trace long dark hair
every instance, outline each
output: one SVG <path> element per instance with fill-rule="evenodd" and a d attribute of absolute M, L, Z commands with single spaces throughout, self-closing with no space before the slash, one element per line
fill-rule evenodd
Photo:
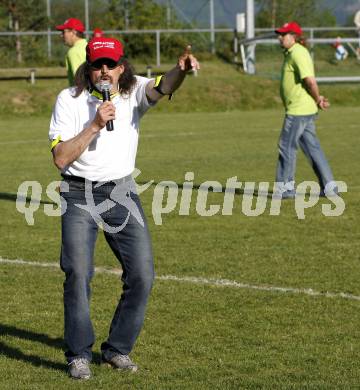
<path fill-rule="evenodd" d="M 119 79 L 118 86 L 119 91 L 122 96 L 128 96 L 131 92 L 135 84 L 136 80 L 134 73 L 134 69 L 132 65 L 125 59 L 120 59 L 119 65 L 124 66 L 124 71 L 121 75 Z M 78 97 L 84 90 L 92 91 L 95 87 L 91 82 L 89 73 L 90 71 L 90 65 L 88 62 L 84 62 L 77 70 L 75 74 L 75 78 L 74 83 L 75 83 L 76 91 L 74 98 Z"/>

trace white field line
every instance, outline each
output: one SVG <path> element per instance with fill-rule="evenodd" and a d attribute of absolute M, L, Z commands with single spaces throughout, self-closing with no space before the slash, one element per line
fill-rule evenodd
<path fill-rule="evenodd" d="M 197 132 L 180 132 L 176 133 L 176 132 L 169 131 L 169 132 L 149 134 L 140 134 L 140 138 L 149 138 L 172 137 L 176 137 L 197 136 L 201 136 L 205 135 L 218 133 L 217 131 Z M 29 139 L 25 140 L 4 141 L 0 142 L 0 146 L 3 145 L 13 145 L 33 143 L 46 143 L 50 144 L 49 140 L 45 139 Z M 280 129 L 268 129 L 256 128 L 256 130 L 275 132 L 280 132 Z"/>
<path fill-rule="evenodd" d="M 337 293 L 329 292 L 322 292 L 311 289 L 286 287 L 255 285 L 224 279 L 217 279 L 198 277 L 180 277 L 173 275 L 157 275 L 156 279 L 164 281 L 169 281 L 184 282 L 201 285 L 206 285 L 222 287 L 229 287 L 233 288 L 272 292 L 307 295 L 312 296 L 317 296 L 329 298 L 340 298 L 358 301 L 360 301 L 360 296 L 350 294 L 341 292 Z M 20 265 L 59 269 L 59 265 L 55 263 L 45 263 L 29 261 L 18 259 L 8 259 L 0 258 L 0 264 L 5 264 Z M 120 276 L 123 272 L 119 269 L 108 269 L 100 267 L 95 267 L 95 273 L 108 274 Z"/>
<path fill-rule="evenodd" d="M 168 137 L 180 137 L 189 136 L 200 135 L 203 133 L 187 132 L 183 132 L 179 133 L 171 132 L 165 133 L 165 132 L 162 134 L 143 134 L 139 137 L 143 138 L 147 138 Z M 36 143 L 51 143 L 46 139 L 31 139 L 27 140 L 23 140 L 7 141 L 0 142 L 0 145 L 15 145 L 19 144 Z"/>
<path fill-rule="evenodd" d="M 171 137 L 196 136 L 196 135 L 201 136 L 205 134 L 219 133 L 215 131 L 199 132 L 178 132 L 178 133 L 170 131 L 168 132 L 151 134 L 143 133 L 139 137 L 144 138 Z M 26 140 L 6 141 L 0 142 L 0 145 L 12 145 L 32 143 L 49 143 L 48 139 L 30 139 Z M 258 131 L 279 132 L 280 134 L 281 127 L 274 129 L 253 126 L 252 129 Z M 319 129 L 325 129 L 337 126 L 319 125 L 316 127 Z M 350 128 L 357 128 L 360 126 L 357 124 L 350 124 L 345 127 Z"/>

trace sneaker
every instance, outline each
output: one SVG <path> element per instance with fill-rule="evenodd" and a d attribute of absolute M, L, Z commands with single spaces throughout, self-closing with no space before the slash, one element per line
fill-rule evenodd
<path fill-rule="evenodd" d="M 89 367 L 89 363 L 91 363 L 85 358 L 77 358 L 73 360 L 68 364 L 68 373 L 71 378 L 85 380 L 90 378 L 91 376 L 91 372 Z"/>
<path fill-rule="evenodd" d="M 322 197 L 333 198 L 331 197 L 339 196 L 339 194 L 337 188 L 336 189 L 328 191 L 326 191 L 322 189 L 320 192 L 319 196 Z"/>
<path fill-rule="evenodd" d="M 329 197 L 327 198 L 338 196 L 339 190 L 338 192 L 338 187 L 336 181 L 331 181 L 326 184 L 325 188 L 321 188 L 319 196 L 322 197 Z"/>
<path fill-rule="evenodd" d="M 102 358 L 102 362 L 114 368 L 115 369 L 124 370 L 128 370 L 134 372 L 138 370 L 138 366 L 134 363 L 132 361 L 128 355 L 116 354 L 109 359 L 106 359 L 103 355 Z"/>

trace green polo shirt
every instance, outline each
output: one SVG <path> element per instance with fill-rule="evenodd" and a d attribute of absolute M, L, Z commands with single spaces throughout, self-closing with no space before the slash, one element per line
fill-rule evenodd
<path fill-rule="evenodd" d="M 84 39 L 78 39 L 75 43 L 67 52 L 65 60 L 69 84 L 70 86 L 74 85 L 74 78 L 76 71 L 81 64 L 86 61 L 86 51 L 87 41 Z"/>
<path fill-rule="evenodd" d="M 314 100 L 307 91 L 304 84 L 303 79 L 307 77 L 315 77 L 314 68 L 312 59 L 308 50 L 303 46 L 301 44 L 295 43 L 291 48 L 285 51 L 284 56 L 285 56 L 281 74 L 280 94 L 287 114 L 294 115 L 309 115 L 317 113 L 318 109 Z"/>

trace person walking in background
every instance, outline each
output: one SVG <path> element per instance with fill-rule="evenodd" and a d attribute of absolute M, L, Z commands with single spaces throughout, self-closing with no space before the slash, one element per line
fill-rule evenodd
<path fill-rule="evenodd" d="M 56 26 L 56 30 L 61 31 L 61 36 L 65 45 L 70 47 L 65 57 L 65 62 L 69 84 L 70 86 L 74 85 L 74 80 L 75 74 L 78 68 L 81 64 L 85 62 L 86 58 L 86 48 L 87 42 L 84 38 L 84 33 L 85 29 L 83 23 L 79 19 L 73 18 L 69 18 L 61 25 Z"/>
<path fill-rule="evenodd" d="M 320 195 L 325 195 L 325 186 L 327 195 L 336 190 L 333 175 L 330 167 L 322 150 L 316 134 L 315 120 L 319 109 L 324 110 L 329 107 L 329 102 L 324 96 L 320 95 L 318 86 L 315 78 L 313 62 L 309 52 L 306 48 L 301 27 L 295 22 L 290 22 L 275 30 L 280 43 L 284 50 L 284 59 L 281 76 L 280 91 L 286 114 L 278 145 L 279 149 L 279 154 L 276 175 L 276 180 L 278 188 L 277 193 L 283 198 L 295 198 L 295 177 L 297 149 L 300 146 L 310 163 L 319 181 L 321 191 Z"/>
<path fill-rule="evenodd" d="M 93 34 L 92 38 L 99 38 L 104 37 L 104 33 L 102 29 L 98 28 L 96 28 L 93 30 Z"/>
<path fill-rule="evenodd" d="M 101 223 L 108 244 L 122 267 L 123 291 L 114 315 L 107 340 L 101 344 L 102 361 L 117 369 L 136 371 L 138 366 L 128 357 L 142 328 L 147 303 L 154 277 L 154 269 L 150 237 L 145 216 L 131 175 L 134 169 L 139 135 L 139 122 L 148 109 L 165 95 L 171 95 L 182 83 L 188 71 L 200 66 L 188 47 L 178 60 L 177 65 L 163 76 L 158 76 L 155 80 L 134 75 L 131 65 L 124 58 L 123 46 L 117 39 L 103 37 L 91 40 L 87 46 L 86 62 L 78 69 L 75 80 L 75 87 L 65 89 L 58 96 L 51 119 L 49 135 L 55 165 L 59 168 L 64 179 L 61 186 L 61 192 L 66 210 L 62 216 L 62 226 L 61 267 L 65 274 L 64 293 L 64 337 L 70 377 L 77 379 L 88 379 L 91 375 L 89 364 L 92 357 L 92 348 L 95 338 L 90 316 L 90 284 L 94 271 L 93 257 L 98 227 Z M 110 100 L 103 101 L 101 90 L 106 87 Z M 106 128 L 109 121 L 113 121 L 113 130 Z"/>
<path fill-rule="evenodd" d="M 337 37 L 335 41 L 332 46 L 335 48 L 335 58 L 337 61 L 341 61 L 345 60 L 348 56 L 348 52 L 345 48 L 341 41 L 341 37 Z"/>

